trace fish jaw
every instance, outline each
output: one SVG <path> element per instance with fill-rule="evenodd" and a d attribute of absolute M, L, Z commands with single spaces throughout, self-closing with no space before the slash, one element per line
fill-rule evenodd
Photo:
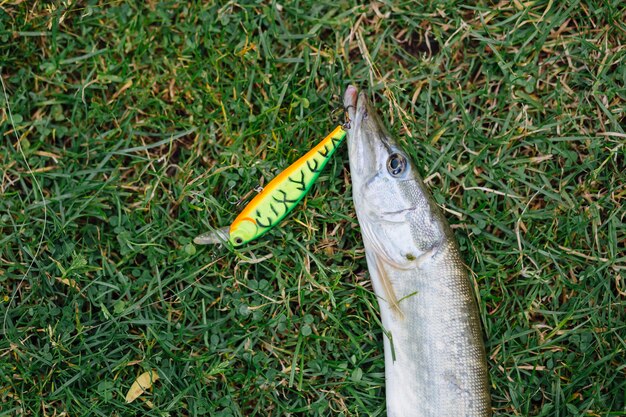
<path fill-rule="evenodd" d="M 360 177 L 382 169 L 383 158 L 381 156 L 392 147 L 396 147 L 376 113 L 372 108 L 364 91 L 358 92 L 355 86 L 349 86 L 344 96 L 344 107 L 349 118 L 348 137 L 348 147 L 351 165 L 351 171 Z M 358 164 L 353 164 L 353 161 L 358 161 Z"/>

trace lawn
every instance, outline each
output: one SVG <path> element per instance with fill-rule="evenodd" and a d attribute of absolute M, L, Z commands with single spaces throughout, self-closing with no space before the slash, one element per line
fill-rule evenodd
<path fill-rule="evenodd" d="M 352 201 L 346 148 L 339 149 L 306 199 L 276 229 L 242 249 L 193 245 L 194 236 L 231 222 L 256 191 L 344 120 L 341 95 L 349 83 L 368 89 L 390 129 L 404 144 L 453 226 L 476 287 L 487 348 L 495 416 L 626 416 L 626 22 L 626 4 L 621 1 L 393 1 L 361 5 L 355 1 L 272 1 L 210 2 L 70 1 L 0 1 L 0 134 L 0 416 L 385 416 L 382 332 Z M 129 404 L 125 398 L 135 379 L 147 371 L 159 377 L 146 392 Z"/>

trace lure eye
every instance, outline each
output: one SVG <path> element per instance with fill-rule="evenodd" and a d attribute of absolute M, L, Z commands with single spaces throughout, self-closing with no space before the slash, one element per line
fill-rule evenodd
<path fill-rule="evenodd" d="M 405 170 L 407 165 L 407 161 L 405 157 L 397 153 L 393 153 L 395 154 L 390 155 L 387 162 L 387 167 L 388 171 L 393 177 L 397 177 L 403 174 Z"/>
<path fill-rule="evenodd" d="M 235 246 L 239 246 L 243 244 L 244 242 L 244 238 L 240 235 L 234 235 L 236 236 L 231 236 L 230 240 L 233 245 Z"/>

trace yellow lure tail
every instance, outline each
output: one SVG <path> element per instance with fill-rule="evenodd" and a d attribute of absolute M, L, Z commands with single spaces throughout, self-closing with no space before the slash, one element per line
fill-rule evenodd
<path fill-rule="evenodd" d="M 207 234 L 196 237 L 193 243 L 200 244 L 209 244 L 227 240 L 234 246 L 239 246 L 249 242 L 261 236 L 279 223 L 306 195 L 337 148 L 345 138 L 346 132 L 342 126 L 337 126 L 333 131 L 309 151 L 279 174 L 258 194 L 253 198 L 228 228 L 223 228 Z"/>

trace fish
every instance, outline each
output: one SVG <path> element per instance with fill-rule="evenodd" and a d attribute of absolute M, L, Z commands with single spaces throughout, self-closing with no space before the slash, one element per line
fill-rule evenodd
<path fill-rule="evenodd" d="M 346 132 L 343 126 L 339 125 L 329 134 L 301 157 L 271 180 L 266 187 L 249 202 L 229 226 L 217 229 L 193 238 L 195 244 L 203 244 L 230 243 L 233 247 L 242 246 L 262 236 L 282 221 L 307 194 L 334 153 L 346 137 Z"/>
<path fill-rule="evenodd" d="M 344 93 L 344 105 L 349 121 L 347 139 L 353 202 L 361 232 L 368 270 L 379 305 L 384 343 L 386 407 L 388 417 L 488 417 L 492 414 L 486 356 L 477 301 L 455 237 L 445 217 L 422 180 L 414 163 L 387 130 L 365 92 L 350 84 Z"/>

